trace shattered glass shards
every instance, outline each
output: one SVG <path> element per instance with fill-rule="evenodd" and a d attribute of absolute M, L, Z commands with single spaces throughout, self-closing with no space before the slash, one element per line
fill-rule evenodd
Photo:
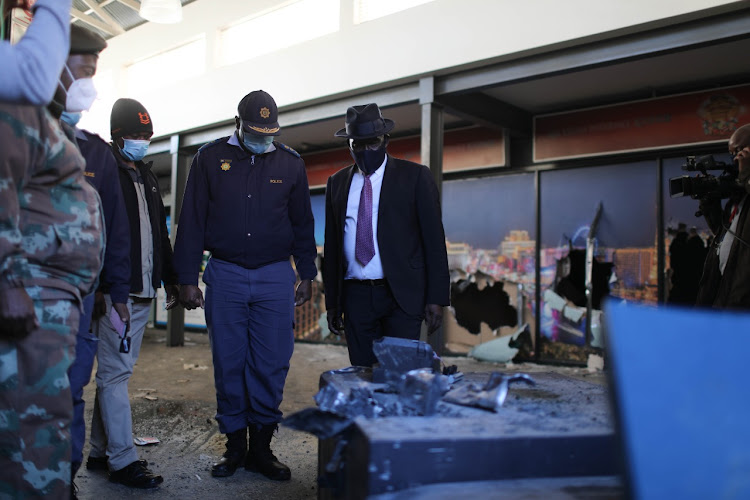
<path fill-rule="evenodd" d="M 492 372 L 487 382 L 482 386 L 472 383 L 467 384 L 449 392 L 442 397 L 443 401 L 465 406 L 469 406 L 481 408 L 496 412 L 503 404 L 507 396 L 510 382 L 523 382 L 530 385 L 535 385 L 535 381 L 527 374 L 515 374 L 509 376 L 499 372 Z"/>

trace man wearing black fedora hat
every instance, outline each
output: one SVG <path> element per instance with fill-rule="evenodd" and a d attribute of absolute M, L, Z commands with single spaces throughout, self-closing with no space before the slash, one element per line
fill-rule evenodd
<path fill-rule="evenodd" d="M 280 132 L 276 102 L 268 93 L 258 90 L 248 94 L 239 102 L 234 134 L 203 146 L 194 157 L 187 182 L 175 247 L 175 255 L 180 285 L 180 302 L 188 309 L 204 306 L 203 294 L 197 285 L 204 249 L 213 253 L 202 277 L 206 286 L 205 309 L 213 360 L 219 430 L 227 436 L 226 453 L 212 468 L 213 477 L 230 477 L 243 462 L 246 470 L 256 471 L 273 480 L 289 480 L 292 472 L 271 453 L 270 442 L 283 413 L 279 409 L 294 344 L 294 308 L 311 299 L 313 280 L 317 274 L 313 216 L 304 161 L 297 152 L 274 139 Z M 297 273 L 291 266 L 289 257 L 294 257 Z M 295 291 L 296 273 L 300 279 Z"/>
<path fill-rule="evenodd" d="M 433 332 L 442 324 L 442 306 L 449 305 L 449 275 L 444 233 L 441 216 L 439 193 L 429 170 L 426 166 L 395 158 L 387 154 L 389 135 L 394 126 L 393 121 L 383 117 L 377 103 L 348 107 L 344 128 L 335 133 L 335 137 L 346 138 L 354 163 L 328 178 L 326 192 L 326 217 L 323 276 L 329 329 L 338 336 L 345 332 L 351 364 L 357 366 L 371 366 L 377 362 L 372 349 L 373 341 L 384 336 L 419 339 L 422 321 L 427 322 L 428 334 Z"/>

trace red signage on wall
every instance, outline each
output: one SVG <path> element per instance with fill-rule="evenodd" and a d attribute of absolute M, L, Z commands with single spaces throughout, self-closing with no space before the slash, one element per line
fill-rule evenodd
<path fill-rule="evenodd" d="M 444 136 L 443 161 L 443 171 L 447 172 L 506 166 L 504 134 L 500 131 L 477 127 L 445 132 Z M 325 186 L 330 175 L 354 162 L 342 139 L 342 149 L 302 156 L 306 163 L 309 185 L 313 187 Z M 419 136 L 393 140 L 388 147 L 388 153 L 395 157 L 421 164 L 421 146 Z"/>
<path fill-rule="evenodd" d="M 534 162 L 680 146 L 721 142 L 727 140 L 739 126 L 750 121 L 750 85 L 740 86 L 641 101 L 558 114 L 534 117 Z"/>

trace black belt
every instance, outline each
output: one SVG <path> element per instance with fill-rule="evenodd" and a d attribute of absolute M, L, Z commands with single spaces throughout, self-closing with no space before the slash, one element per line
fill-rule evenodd
<path fill-rule="evenodd" d="M 143 297 L 134 296 L 130 296 L 130 299 L 135 303 L 149 303 L 153 301 L 153 298 Z"/>
<path fill-rule="evenodd" d="M 387 281 L 383 278 L 379 279 L 367 279 L 363 280 L 357 279 L 348 279 L 344 281 L 351 283 L 364 285 L 371 286 L 387 286 Z"/>

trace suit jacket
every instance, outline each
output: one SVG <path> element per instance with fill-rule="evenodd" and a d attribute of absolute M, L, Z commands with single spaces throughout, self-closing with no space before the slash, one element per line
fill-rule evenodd
<path fill-rule="evenodd" d="M 750 249 L 738 239 L 733 240 L 729 253 L 724 273 L 721 273 L 717 249 L 727 232 L 725 228 L 730 226 L 730 215 L 736 198 L 732 198 L 726 203 L 723 214 L 723 222 L 708 251 L 704 265 L 696 305 L 725 309 L 750 309 Z M 742 240 L 746 242 L 750 241 L 750 196 L 745 195 L 745 201 L 740 213 L 736 230 L 736 235 Z"/>
<path fill-rule="evenodd" d="M 423 314 L 425 304 L 449 305 L 450 282 L 444 231 L 442 223 L 439 194 L 429 169 L 425 166 L 388 156 L 380 196 L 378 215 L 377 238 L 384 275 L 399 306 L 409 314 Z M 323 276 L 327 309 L 341 311 L 342 288 L 346 264 L 343 249 L 344 232 L 348 195 L 356 165 L 352 165 L 339 171 L 328 179 L 326 191 L 326 215 Z"/>

